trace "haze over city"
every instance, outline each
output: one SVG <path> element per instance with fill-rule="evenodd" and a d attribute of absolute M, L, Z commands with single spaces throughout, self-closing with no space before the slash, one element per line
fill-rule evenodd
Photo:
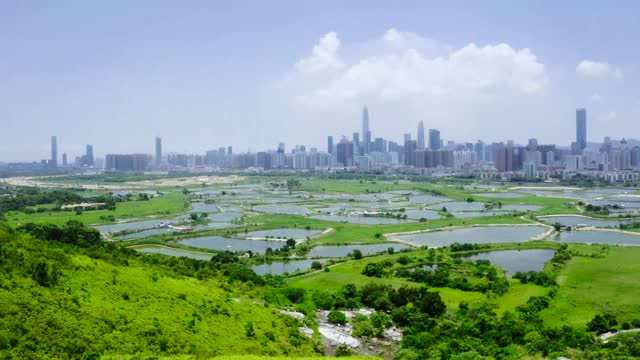
<path fill-rule="evenodd" d="M 605 135 L 617 139 L 640 134 L 638 86 L 637 48 L 630 43 L 629 31 L 638 30 L 636 2 L 622 1 L 612 4 L 587 1 L 548 2 L 504 2 L 410 1 L 400 8 L 393 3 L 372 1 L 306 3 L 281 1 L 265 6 L 250 2 L 196 2 L 187 8 L 171 2 L 139 2 L 123 11 L 116 1 L 102 4 L 71 1 L 46 4 L 7 2 L 0 4 L 0 149 L 0 161 L 30 161 L 49 158 L 50 136 L 57 135 L 61 153 L 82 154 L 86 144 L 92 144 L 100 157 L 110 153 L 152 152 L 154 136 L 162 136 L 167 152 L 200 153 L 230 144 L 239 152 L 275 149 L 281 141 L 290 148 L 299 144 L 326 150 L 326 135 L 348 136 L 360 130 L 362 106 L 369 106 L 371 133 L 400 143 L 405 132 L 415 133 L 419 120 L 428 128 L 440 129 L 445 139 L 460 142 L 494 142 L 512 140 L 525 145 L 529 138 L 568 147 L 575 138 L 575 109 L 585 107 L 589 114 L 588 141 L 601 142 Z"/>

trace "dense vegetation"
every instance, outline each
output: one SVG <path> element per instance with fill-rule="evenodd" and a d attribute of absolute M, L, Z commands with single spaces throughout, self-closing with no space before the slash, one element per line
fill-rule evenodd
<path fill-rule="evenodd" d="M 51 358 L 98 358 L 91 356 L 136 354 L 147 355 L 198 354 L 205 357 L 229 354 L 252 354 L 300 356 L 314 354 L 314 345 L 298 332 L 296 320 L 277 315 L 274 311 L 247 300 L 233 300 L 256 285 L 251 282 L 260 279 L 252 271 L 237 264 L 235 256 L 221 255 L 213 262 L 155 256 L 143 256 L 133 251 L 95 241 L 95 230 L 84 228 L 80 223 L 70 222 L 62 227 L 26 225 L 23 230 L 33 235 L 0 225 L 0 335 L 0 358 L 30 359 Z"/>

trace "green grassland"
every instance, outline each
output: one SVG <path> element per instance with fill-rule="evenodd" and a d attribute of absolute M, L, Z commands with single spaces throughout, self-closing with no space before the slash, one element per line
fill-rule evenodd
<path fill-rule="evenodd" d="M 184 212 L 189 208 L 184 205 L 188 205 L 187 198 L 182 192 L 175 191 L 144 201 L 128 201 L 116 203 L 116 211 L 104 210 L 88 210 L 81 213 L 59 211 L 57 212 L 47 212 L 28 214 L 21 212 L 10 212 L 5 216 L 8 223 L 14 226 L 29 222 L 42 223 L 51 223 L 60 225 L 71 219 L 82 221 L 86 224 L 99 224 L 110 223 L 103 217 L 108 216 L 112 216 L 118 219 L 137 218 L 135 219 L 151 216 L 155 216 L 160 218 L 174 216 Z"/>
<path fill-rule="evenodd" d="M 615 247 L 611 246 L 606 257 L 573 257 L 561 270 L 558 277 L 560 287 L 549 308 L 540 313 L 546 322 L 554 324 L 565 324 L 573 326 L 582 326 L 592 319 L 594 315 L 604 312 L 613 312 L 620 321 L 629 321 L 640 318 L 640 247 Z"/>
<path fill-rule="evenodd" d="M 0 281 L 0 343 L 12 343 L 12 352 L 10 358 L 69 358 L 69 354 L 98 353 L 106 355 L 135 354 L 147 356 L 195 354 L 200 358 L 222 355 L 260 354 L 274 356 L 312 356 L 314 352 L 311 342 L 300 335 L 290 335 L 297 326 L 296 321 L 241 296 L 251 285 L 231 285 L 221 282 L 215 277 L 204 280 L 178 275 L 169 267 L 158 265 L 129 256 L 125 258 L 88 252 L 73 246 L 33 239 L 28 236 L 7 232 L 0 228 L 0 239 L 3 255 Z M 40 286 L 30 275 L 31 263 L 45 262 L 56 269 L 58 281 L 53 286 Z M 253 332 L 248 334 L 247 325 L 252 325 Z"/>
<path fill-rule="evenodd" d="M 320 271 L 302 275 L 292 278 L 290 282 L 291 286 L 303 288 L 307 290 L 324 289 L 331 291 L 336 291 L 340 289 L 346 284 L 353 283 L 359 287 L 372 282 L 396 287 L 404 286 L 421 286 L 421 284 L 403 279 L 397 278 L 376 278 L 363 275 L 362 271 L 368 263 L 388 261 L 395 263 L 399 257 L 410 256 L 417 263 L 425 263 L 428 250 L 418 250 L 409 252 L 372 256 L 359 260 L 353 260 L 331 266 L 328 272 Z M 537 296 L 546 294 L 549 290 L 546 288 L 530 284 L 522 284 L 512 279 L 510 290 L 502 296 L 495 298 L 488 299 L 486 295 L 479 292 L 465 291 L 443 287 L 432 287 L 431 290 L 439 292 L 444 302 L 451 311 L 457 309 L 460 302 L 464 302 L 472 304 L 482 301 L 488 301 L 493 302 L 497 305 L 499 313 L 515 309 L 515 307 L 525 303 L 530 296 Z M 534 248 L 557 248 L 559 244 L 546 243 L 537 241 L 526 244 L 500 244 L 482 251 L 493 250 L 521 249 Z M 435 253 L 446 258 L 448 250 L 440 250 Z M 456 254 L 467 254 L 478 251 L 469 251 Z"/>

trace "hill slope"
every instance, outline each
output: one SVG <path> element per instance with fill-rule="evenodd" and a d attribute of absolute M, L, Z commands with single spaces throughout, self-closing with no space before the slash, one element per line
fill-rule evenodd
<path fill-rule="evenodd" d="M 314 354 L 312 342 L 299 334 L 296 322 L 260 305 L 234 298 L 233 292 L 223 289 L 236 287 L 222 282 L 214 275 L 208 274 L 205 280 L 179 275 L 179 270 L 185 267 L 181 259 L 155 259 L 158 264 L 114 247 L 82 248 L 72 245 L 39 240 L 0 226 L 0 358 L 79 358 L 90 354 L 113 355 L 123 354 L 172 355 L 189 354 L 205 357 L 236 354 L 261 354 L 268 355 L 309 356 Z"/>

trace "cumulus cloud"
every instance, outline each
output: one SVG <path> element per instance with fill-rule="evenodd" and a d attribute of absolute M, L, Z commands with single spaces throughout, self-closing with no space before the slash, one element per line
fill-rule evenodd
<path fill-rule="evenodd" d="M 609 77 L 618 79 L 622 77 L 622 71 L 606 62 L 602 62 L 586 60 L 582 60 L 576 67 L 576 72 L 580 75 L 588 77 L 601 78 L 605 78 Z"/>
<path fill-rule="evenodd" d="M 313 47 L 311 56 L 299 60 L 295 66 L 298 71 L 308 73 L 318 72 L 329 69 L 337 69 L 342 67 L 343 65 L 337 53 L 340 45 L 340 40 L 335 32 L 329 32 L 322 37 L 317 44 Z"/>
<path fill-rule="evenodd" d="M 617 113 L 614 111 L 610 111 L 606 114 L 605 119 L 605 121 L 610 122 L 615 121 L 617 118 Z"/>
<path fill-rule="evenodd" d="M 326 77 L 298 97 L 303 105 L 315 108 L 328 108 L 348 102 L 356 103 L 368 99 L 387 101 L 399 100 L 406 101 L 422 101 L 426 98 L 451 97 L 483 97 L 500 96 L 508 94 L 539 94 L 543 92 L 548 81 L 544 66 L 530 49 L 515 49 L 506 43 L 482 46 L 472 43 L 460 48 L 434 55 L 427 55 L 420 50 L 423 45 L 431 41 L 416 34 L 408 32 L 402 32 L 392 28 L 385 32 L 378 43 L 387 45 L 376 54 L 357 58 L 349 64 L 344 64 L 334 76 Z M 311 63 L 342 64 L 337 61 L 325 61 L 325 59 L 338 59 L 336 51 L 320 51 L 327 48 L 321 43 L 314 48 L 314 56 L 296 64 L 296 69 L 301 73 L 308 72 L 308 68 L 322 68 Z M 330 33 L 335 40 L 337 44 L 337 35 Z M 310 61 L 317 58 L 324 60 Z"/>

